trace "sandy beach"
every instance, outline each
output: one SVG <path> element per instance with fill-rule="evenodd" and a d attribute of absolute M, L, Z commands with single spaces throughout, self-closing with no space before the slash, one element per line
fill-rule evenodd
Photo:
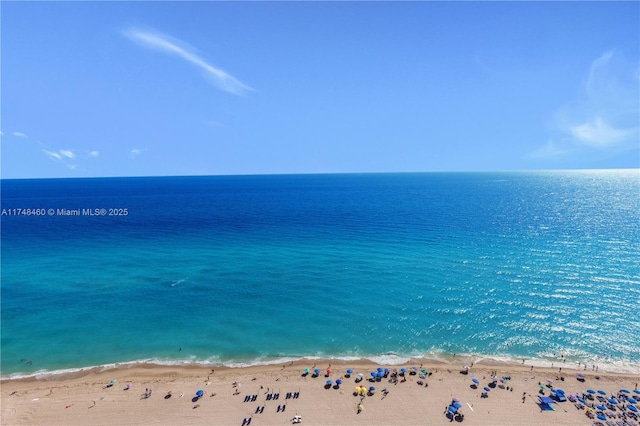
<path fill-rule="evenodd" d="M 241 425 L 251 419 L 251 425 L 293 425 L 295 416 L 300 416 L 302 425 L 434 425 L 456 423 L 475 425 L 519 425 L 542 424 L 567 425 L 591 425 L 595 422 L 570 401 L 552 404 L 555 410 L 542 410 L 538 404 L 540 384 L 545 386 L 545 395 L 550 396 L 550 386 L 563 389 L 567 396 L 590 389 L 605 390 L 607 398 L 623 389 L 630 389 L 632 397 L 640 379 L 639 375 L 586 371 L 567 368 L 562 370 L 483 361 L 472 364 L 472 360 L 457 359 L 450 362 L 414 360 L 403 366 L 381 366 L 368 361 L 304 360 L 284 364 L 236 368 L 204 366 L 163 366 L 142 364 L 106 369 L 90 369 L 64 375 L 35 378 L 7 379 L 1 381 L 2 425 L 75 425 L 204 424 Z M 390 368 L 390 374 L 376 383 L 369 382 L 370 372 L 379 367 Z M 448 416 L 444 413 L 455 398 L 459 400 L 464 418 Z M 354 395 L 356 385 L 374 386 L 376 391 L 363 397 Z M 486 398 L 481 396 L 494 374 L 499 380 L 492 384 Z M 420 371 L 412 375 L 412 366 L 429 371 L 425 377 Z M 354 383 L 359 372 L 365 376 L 359 384 Z M 612 412 L 618 422 L 623 410 Z M 404 377 L 400 375 L 401 367 L 409 368 Z M 334 382 L 341 378 L 342 383 L 336 390 Z M 347 368 L 354 371 L 350 377 L 345 377 Z M 584 382 L 578 381 L 578 374 L 585 374 Z M 316 368 L 322 371 L 316 378 L 313 373 Z M 393 381 L 394 369 L 398 372 L 397 381 Z M 333 386 L 326 386 L 327 380 L 333 380 Z M 471 368 L 463 375 L 465 364 Z M 199 390 L 203 391 L 201 398 L 196 395 Z"/>

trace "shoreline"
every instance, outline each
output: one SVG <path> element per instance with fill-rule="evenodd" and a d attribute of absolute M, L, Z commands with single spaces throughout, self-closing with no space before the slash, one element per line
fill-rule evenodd
<path fill-rule="evenodd" d="M 217 424 L 242 424 L 243 420 L 253 417 L 252 425 L 291 424 L 294 415 L 301 415 L 305 424 L 326 425 L 359 424 L 366 425 L 423 424 L 428 417 L 430 424 L 449 424 L 450 420 L 443 412 L 454 397 L 460 399 L 465 423 L 481 425 L 503 425 L 546 423 L 565 425 L 591 425 L 593 421 L 570 402 L 558 403 L 555 412 L 541 411 L 537 403 L 540 383 L 558 383 L 567 393 L 584 392 L 587 388 L 604 389 L 608 394 L 618 392 L 620 388 L 634 389 L 640 381 L 640 374 L 582 371 L 575 368 L 554 369 L 480 360 L 467 371 L 464 367 L 469 358 L 456 356 L 455 362 L 414 359 L 404 365 L 408 370 L 404 382 L 391 383 L 387 377 L 376 382 L 367 381 L 378 366 L 400 371 L 401 365 L 383 365 L 367 360 L 350 361 L 337 359 L 298 360 L 284 363 L 243 367 L 200 365 L 173 365 L 139 364 L 100 369 L 89 369 L 42 378 L 1 379 L 2 424 L 10 425 L 153 424 L 210 424 L 213 418 Z M 378 387 L 374 394 L 361 397 L 352 395 L 358 372 L 364 375 L 361 385 Z M 509 380 L 494 383 L 486 398 L 481 397 L 483 386 L 491 386 L 491 375 Z M 326 388 L 326 380 L 344 380 L 340 389 Z M 282 393 L 277 401 L 267 399 L 268 393 Z M 287 398 L 286 393 L 299 392 L 300 398 Z M 199 389 L 206 393 L 201 399 L 194 396 Z M 416 375 L 410 374 L 413 364 L 419 369 Z M 585 382 L 577 381 L 577 374 L 584 374 Z M 480 382 L 476 389 L 471 383 L 474 377 Z M 312 377 L 314 368 L 321 370 L 318 377 Z M 354 369 L 350 377 L 344 377 L 348 368 Z M 363 412 L 357 413 L 357 404 L 363 404 Z M 431 373 L 421 378 L 421 368 Z M 154 392 L 149 397 L 143 397 L 149 388 Z M 262 406 L 267 407 L 263 413 L 255 413 Z M 284 415 L 279 409 L 282 405 L 287 407 Z M 545 396 L 550 395 L 550 389 L 545 388 Z M 326 377 L 326 368 L 333 370 Z M 303 375 L 307 367 L 311 374 Z M 243 403 L 254 396 L 256 400 Z"/>
<path fill-rule="evenodd" d="M 640 375 L 640 363 L 636 364 L 629 361 L 620 363 L 595 360 L 588 363 L 557 357 L 553 359 L 549 358 L 516 358 L 498 355 L 446 354 L 439 353 L 421 357 L 388 354 L 366 357 L 337 357 L 305 356 L 299 357 L 287 356 L 259 359 L 247 362 L 232 361 L 228 362 L 213 361 L 189 360 L 146 359 L 82 367 L 65 368 L 54 370 L 39 370 L 32 372 L 16 372 L 0 377 L 0 381 L 18 380 L 32 378 L 41 379 L 117 369 L 126 369 L 144 366 L 198 368 L 226 368 L 237 369 L 275 365 L 292 362 L 296 363 L 333 361 L 337 364 L 362 363 L 400 367 L 413 363 L 432 364 L 481 363 L 488 366 L 496 366 L 533 367 L 537 369 L 551 369 L 565 368 L 569 370 L 579 370 L 583 373 L 600 373 L 630 375 Z"/>

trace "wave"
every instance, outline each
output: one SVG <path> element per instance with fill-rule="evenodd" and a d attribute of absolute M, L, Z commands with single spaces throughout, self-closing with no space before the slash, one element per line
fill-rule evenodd
<path fill-rule="evenodd" d="M 205 359 L 190 357 L 179 359 L 164 359 L 154 358 L 142 359 L 91 366 L 50 370 L 43 369 L 32 373 L 14 373 L 0 377 L 0 380 L 11 380 L 30 379 L 43 380 L 103 372 L 116 369 L 131 368 L 147 365 L 164 366 L 197 367 L 205 366 L 235 368 L 243 368 L 305 362 L 316 364 L 320 361 L 335 361 L 343 363 L 372 363 L 381 366 L 410 366 L 414 364 L 431 363 L 439 363 L 460 366 L 472 363 L 489 365 L 520 366 L 532 366 L 536 368 L 567 368 L 576 372 L 584 369 L 585 364 L 567 358 L 564 363 L 561 357 L 548 356 L 533 358 L 519 358 L 507 355 L 471 354 L 450 354 L 439 351 L 434 351 L 429 353 L 405 355 L 392 353 L 359 356 L 355 355 L 349 356 L 312 355 L 300 356 L 260 357 L 249 360 L 222 360 L 217 357 L 212 357 Z M 637 362 L 625 360 L 608 360 L 598 359 L 592 364 L 587 365 L 587 371 L 592 373 L 592 365 L 598 365 L 598 372 L 624 374 L 640 374 L 640 367 Z"/>

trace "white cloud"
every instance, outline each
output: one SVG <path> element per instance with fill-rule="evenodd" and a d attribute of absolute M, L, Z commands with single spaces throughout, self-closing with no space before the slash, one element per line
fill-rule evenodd
<path fill-rule="evenodd" d="M 186 46 L 181 42 L 168 36 L 137 29 L 130 29 L 122 32 L 125 36 L 147 48 L 153 48 L 181 58 L 204 71 L 206 76 L 219 88 L 224 91 L 238 95 L 242 94 L 253 89 L 241 82 L 237 79 L 224 71 L 211 65 L 195 53 L 192 48 Z"/>
<path fill-rule="evenodd" d="M 4 134 L 1 130 L 0 132 L 0 136 L 4 136 Z"/>
<path fill-rule="evenodd" d="M 27 138 L 27 135 L 25 133 L 17 131 L 16 131 L 12 133 L 14 137 Z"/>
<path fill-rule="evenodd" d="M 60 149 L 59 152 L 62 156 L 72 159 L 76 156 L 74 152 L 70 150 L 64 150 Z"/>
<path fill-rule="evenodd" d="M 100 156 L 100 155 L 99 151 L 94 150 L 89 152 L 89 157 L 91 157 L 96 158 Z"/>
<path fill-rule="evenodd" d="M 550 141 L 529 155 L 533 157 L 549 158 L 590 152 L 595 155 L 621 152 L 638 147 L 638 137 L 640 126 L 640 99 L 637 95 L 638 82 L 634 75 L 637 63 L 631 64 L 625 60 L 624 54 L 610 49 L 591 62 L 586 79 L 581 88 L 581 96 L 568 102 L 560 107 L 555 114 L 554 132 L 556 133 L 552 138 L 555 142 Z"/>
<path fill-rule="evenodd" d="M 78 165 L 74 164 L 67 164 L 67 167 L 72 170 L 76 170 L 78 167 Z"/>
<path fill-rule="evenodd" d="M 635 132 L 632 130 L 626 130 L 613 128 L 601 117 L 596 117 L 594 120 L 578 125 L 573 126 L 569 129 L 572 136 L 577 140 L 593 147 L 606 147 L 616 145 L 624 140 Z"/>
<path fill-rule="evenodd" d="M 50 159 L 57 160 L 62 160 L 62 155 L 58 154 L 60 153 L 50 151 L 43 149 L 42 150 Z"/>

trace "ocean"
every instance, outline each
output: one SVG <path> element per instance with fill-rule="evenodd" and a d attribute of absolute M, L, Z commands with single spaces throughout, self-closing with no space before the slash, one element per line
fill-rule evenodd
<path fill-rule="evenodd" d="M 436 358 L 459 354 L 542 363 L 558 362 L 559 358 L 620 371 L 640 371 L 640 170 L 633 170 L 231 176 L 1 180 L 1 375 L 5 377 L 143 361 L 164 364 L 198 363 L 239 366 L 305 358 L 368 358 L 384 364 L 405 362 L 410 357 Z"/>

